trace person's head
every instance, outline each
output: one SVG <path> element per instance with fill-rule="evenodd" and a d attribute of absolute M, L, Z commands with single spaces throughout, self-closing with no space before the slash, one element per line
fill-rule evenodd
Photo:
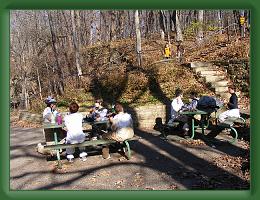
<path fill-rule="evenodd" d="M 169 46 L 169 44 L 167 42 L 165 45 L 165 48 L 168 48 Z"/>
<path fill-rule="evenodd" d="M 182 95 L 183 93 L 181 89 L 177 88 L 175 91 L 175 97 L 179 97 L 182 98 Z"/>
<path fill-rule="evenodd" d="M 69 106 L 69 109 L 70 113 L 76 113 L 78 111 L 79 107 L 79 106 L 76 102 L 72 102 Z"/>
<path fill-rule="evenodd" d="M 228 90 L 230 94 L 234 93 L 235 91 L 235 87 L 231 85 L 232 86 L 228 86 Z"/>
<path fill-rule="evenodd" d="M 176 40 L 176 45 L 179 46 L 181 45 L 182 41 L 178 40 L 177 42 Z"/>
<path fill-rule="evenodd" d="M 95 107 L 99 108 L 103 106 L 103 100 L 101 99 L 97 99 L 95 102 Z"/>
<path fill-rule="evenodd" d="M 118 103 L 116 103 L 115 106 L 115 112 L 117 113 L 124 112 L 124 110 L 122 104 Z"/>
<path fill-rule="evenodd" d="M 45 101 L 45 102 L 48 108 L 49 107 L 53 109 L 57 108 L 56 107 L 56 105 L 57 101 L 51 97 L 48 97 Z"/>
<path fill-rule="evenodd" d="M 190 94 L 190 98 L 193 99 L 198 97 L 198 93 L 196 91 L 192 91 Z"/>

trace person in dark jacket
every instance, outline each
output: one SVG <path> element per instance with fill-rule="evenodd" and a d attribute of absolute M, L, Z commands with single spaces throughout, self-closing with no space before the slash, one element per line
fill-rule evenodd
<path fill-rule="evenodd" d="M 235 92 L 235 88 L 233 86 L 229 86 L 228 89 L 228 90 L 231 95 L 231 96 L 227 105 L 228 110 L 224 112 L 219 115 L 219 120 L 220 122 L 224 122 L 228 117 L 240 117 L 240 114 L 238 106 L 238 98 Z"/>

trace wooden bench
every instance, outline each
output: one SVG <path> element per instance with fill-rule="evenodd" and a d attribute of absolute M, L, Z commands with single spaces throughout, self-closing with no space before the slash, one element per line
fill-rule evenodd
<path fill-rule="evenodd" d="M 220 123 L 218 123 L 218 126 L 231 129 L 231 131 L 233 131 L 235 135 L 229 142 L 233 144 L 234 143 L 236 143 L 238 136 L 238 134 L 235 128 L 233 127 L 235 123 L 237 123 L 245 125 L 245 121 L 246 123 L 245 119 L 244 119 L 241 117 L 231 117 L 227 118 L 224 122 Z"/>
<path fill-rule="evenodd" d="M 102 139 L 96 140 L 88 140 L 81 143 L 73 144 L 58 144 L 56 141 L 54 145 L 45 145 L 43 146 L 44 150 L 56 150 L 56 154 L 58 162 L 58 168 L 61 168 L 62 166 L 60 160 L 60 150 L 63 149 L 69 148 L 82 147 L 93 146 L 108 145 L 118 143 L 121 147 L 125 154 L 128 160 L 132 159 L 131 158 L 131 151 L 129 143 L 129 141 L 137 140 L 138 139 L 137 137 L 133 137 L 133 138 L 126 140 L 122 142 L 118 142 L 113 140 L 106 140 Z"/>

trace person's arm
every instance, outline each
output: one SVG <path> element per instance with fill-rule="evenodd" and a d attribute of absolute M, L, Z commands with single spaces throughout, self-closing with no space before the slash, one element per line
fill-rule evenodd
<path fill-rule="evenodd" d="M 68 121 L 67 116 L 68 116 L 67 114 L 64 118 L 64 123 L 65 127 L 64 125 L 63 130 L 68 131 L 67 125 L 68 123 L 67 119 Z"/>
<path fill-rule="evenodd" d="M 111 119 L 112 126 L 111 124 L 111 129 L 112 131 L 116 131 L 118 127 L 117 126 L 116 120 L 114 118 L 112 121 Z"/>
<path fill-rule="evenodd" d="M 185 108 L 189 110 L 194 110 L 195 109 L 197 104 L 197 100 L 195 100 L 193 99 L 190 104 L 188 104 Z"/>
<path fill-rule="evenodd" d="M 46 108 L 43 112 L 43 119 L 47 119 L 50 123 L 51 119 L 51 109 Z"/>

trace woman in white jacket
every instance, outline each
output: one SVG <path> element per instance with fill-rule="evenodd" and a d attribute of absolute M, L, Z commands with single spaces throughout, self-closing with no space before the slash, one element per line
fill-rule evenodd
<path fill-rule="evenodd" d="M 64 123 L 67 130 L 66 143 L 69 144 L 73 144 L 80 143 L 84 142 L 85 138 L 85 134 L 83 132 L 82 124 L 83 116 L 80 112 L 79 114 L 78 111 L 79 107 L 77 103 L 74 102 L 69 105 L 70 114 L 65 116 L 64 119 Z M 74 154 L 75 150 L 74 148 L 67 148 L 66 151 L 68 160 L 71 161 L 74 157 L 73 152 Z M 80 152 L 80 157 L 84 162 L 88 153 L 84 152 L 84 147 L 82 148 L 80 148 L 81 154 Z"/>
<path fill-rule="evenodd" d="M 117 114 L 113 117 L 111 116 L 108 120 L 112 123 L 111 128 L 112 131 L 104 134 L 102 136 L 103 139 L 114 140 L 120 142 L 132 138 L 134 135 L 133 125 L 133 121 L 130 114 L 124 112 L 123 106 L 121 104 L 117 103 L 115 106 L 115 110 Z M 102 150 L 102 154 L 103 158 L 107 159 L 110 158 L 109 149 L 109 147 L 104 147 Z"/>

